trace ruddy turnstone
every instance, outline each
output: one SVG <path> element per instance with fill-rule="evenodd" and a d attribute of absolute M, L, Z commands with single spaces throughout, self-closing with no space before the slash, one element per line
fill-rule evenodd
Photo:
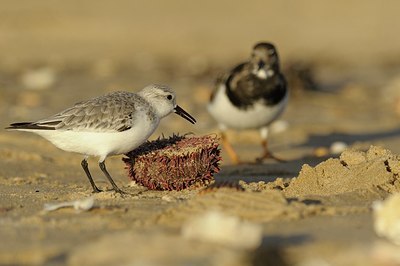
<path fill-rule="evenodd" d="M 281 115 L 287 104 L 288 100 L 288 90 L 286 81 L 283 75 L 280 71 L 280 65 L 277 50 L 273 44 L 265 42 L 261 42 L 254 46 L 249 60 L 236 66 L 231 72 L 217 81 L 208 106 L 208 111 L 219 124 L 221 132 L 223 144 L 233 163 L 239 163 L 238 156 L 227 139 L 225 132 L 227 128 L 239 130 L 246 129 L 259 129 L 262 139 L 263 155 L 256 160 L 261 161 L 266 158 L 270 158 L 279 159 L 272 155 L 268 148 L 268 126 Z"/>

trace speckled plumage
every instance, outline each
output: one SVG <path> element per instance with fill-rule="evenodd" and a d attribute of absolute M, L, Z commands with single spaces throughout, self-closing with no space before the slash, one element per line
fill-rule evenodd
<path fill-rule="evenodd" d="M 279 103 L 287 95 L 286 81 L 282 74 L 279 71 L 275 73 L 267 78 L 258 78 L 254 72 L 252 64 L 245 63 L 235 67 L 224 83 L 226 87 L 226 93 L 231 103 L 241 109 L 245 110 L 251 108 L 259 100 L 267 106 L 272 106 Z M 219 87 L 221 84 L 217 84 Z"/>

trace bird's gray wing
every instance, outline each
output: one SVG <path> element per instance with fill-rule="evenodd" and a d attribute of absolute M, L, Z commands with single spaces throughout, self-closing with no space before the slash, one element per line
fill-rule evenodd
<path fill-rule="evenodd" d="M 138 110 L 138 105 L 143 104 L 143 99 L 135 94 L 126 92 L 115 92 L 86 101 L 75 104 L 74 106 L 63 111 L 51 117 L 35 122 L 36 125 L 40 127 L 53 127 L 57 130 L 72 130 L 79 131 L 102 132 L 118 132 L 130 129 L 135 122 L 135 114 Z"/>

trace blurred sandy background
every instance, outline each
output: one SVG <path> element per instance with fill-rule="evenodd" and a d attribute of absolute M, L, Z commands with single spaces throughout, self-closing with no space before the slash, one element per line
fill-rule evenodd
<path fill-rule="evenodd" d="M 332 3 L 313 0 L 305 1 L 252 1 L 245 3 L 238 1 L 204 1 L 197 3 L 186 1 L 156 1 L 67 1 L 2 1 L 0 30 L 1 36 L 0 48 L 2 52 L 2 64 L 12 64 L 16 62 L 46 62 L 59 61 L 68 62 L 95 61 L 109 59 L 133 63 L 139 58 L 146 57 L 154 58 L 165 57 L 183 64 L 194 58 L 203 58 L 208 61 L 233 60 L 234 54 L 238 59 L 247 56 L 249 48 L 254 42 L 261 40 L 270 40 L 276 43 L 280 49 L 283 58 L 297 58 L 309 60 L 326 60 L 338 63 L 367 64 L 398 62 L 400 36 L 396 32 L 399 26 L 397 1 L 339 1 Z"/>
<path fill-rule="evenodd" d="M 4 129 L 10 122 L 40 119 L 61 110 L 78 101 L 116 90 L 137 90 L 152 82 L 169 84 L 177 90 L 179 104 L 199 120 L 195 127 L 173 115 L 164 120 L 152 138 L 164 134 L 193 132 L 198 135 L 218 132 L 216 125 L 204 109 L 215 78 L 249 56 L 251 48 L 257 41 L 271 41 L 277 45 L 292 91 L 290 104 L 280 120 L 288 126 L 271 134 L 271 150 L 290 161 L 282 164 L 271 162 L 261 165 L 230 166 L 223 150 L 223 167 L 216 179 L 226 181 L 244 181 L 246 191 L 222 190 L 201 197 L 195 191 L 173 192 L 153 192 L 130 186 L 120 156 L 107 160 L 109 170 L 119 185 L 137 196 L 121 198 L 109 192 L 96 196 L 96 209 L 81 214 L 67 209 L 48 214 L 41 213 L 44 203 L 79 199 L 90 195 L 89 185 L 79 164 L 81 156 L 60 151 L 38 136 L 13 132 L 0 131 L 0 264 L 96 265 L 109 263 L 143 265 L 263 265 L 267 262 L 273 265 L 380 265 L 391 255 L 373 232 L 372 202 L 400 190 L 395 170 L 389 185 L 387 167 L 380 159 L 368 161 L 356 171 L 349 168 L 354 182 L 341 186 L 345 180 L 338 174 L 329 191 L 314 189 L 311 196 L 306 192 L 316 176 L 301 170 L 304 163 L 314 166 L 324 160 L 339 156 L 330 148 L 333 143 L 338 142 L 366 151 L 371 144 L 387 148 L 395 154 L 400 153 L 400 133 L 398 120 L 400 112 L 400 25 L 398 1 L 253 1 L 50 1 L 0 1 L 0 126 Z M 262 226 L 263 242 L 256 250 L 237 249 L 222 245 L 183 239 L 180 231 L 188 219 L 210 209 L 218 209 Z M 258 156 L 261 150 L 257 132 L 228 133 L 241 157 L 250 160 Z M 330 161 L 321 167 L 324 173 L 344 173 L 339 161 Z M 95 180 L 105 187 L 101 173 L 94 158 L 90 163 Z M 299 75 L 299 68 L 308 72 L 316 87 L 312 88 Z M 394 155 L 378 150 L 381 156 L 397 162 Z M 291 183 L 292 178 L 297 176 L 300 181 Z M 373 175 L 378 183 L 369 183 Z M 357 158 L 357 154 L 350 153 L 349 158 Z"/>

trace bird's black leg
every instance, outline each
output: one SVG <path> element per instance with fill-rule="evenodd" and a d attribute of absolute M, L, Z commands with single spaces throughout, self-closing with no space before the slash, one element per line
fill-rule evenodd
<path fill-rule="evenodd" d="M 111 184 L 115 192 L 122 194 L 125 194 L 125 192 L 124 192 L 117 187 L 119 186 L 117 186 L 108 172 L 105 165 L 104 161 L 100 162 L 99 161 L 99 166 L 100 168 L 103 172 L 107 178 L 108 180 Z"/>
<path fill-rule="evenodd" d="M 93 193 L 103 192 L 101 191 L 103 190 L 101 190 L 96 186 L 88 168 L 88 164 L 86 159 L 84 159 L 81 161 L 81 165 L 86 174 L 93 189 Z"/>

